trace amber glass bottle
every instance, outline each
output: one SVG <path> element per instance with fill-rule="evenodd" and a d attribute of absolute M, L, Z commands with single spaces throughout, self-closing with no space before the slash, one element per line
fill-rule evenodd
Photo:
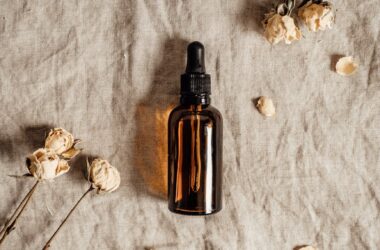
<path fill-rule="evenodd" d="M 169 118 L 168 131 L 168 188 L 169 210 L 176 213 L 192 215 L 205 215 L 217 212 L 222 209 L 222 117 L 219 111 L 210 105 L 210 75 L 205 73 L 204 54 L 204 48 L 202 44 L 198 42 L 194 42 L 188 45 L 187 67 L 186 71 L 181 77 L 181 92 L 180 105 L 172 111 Z"/>

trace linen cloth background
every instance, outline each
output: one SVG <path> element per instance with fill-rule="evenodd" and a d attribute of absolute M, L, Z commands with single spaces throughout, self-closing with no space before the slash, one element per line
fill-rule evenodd
<path fill-rule="evenodd" d="M 130 0 L 100 1 L 0 0 L 0 87 L 1 91 L 0 164 L 0 223 L 4 222 L 34 183 L 33 178 L 17 178 L 9 175 L 21 175 L 27 172 L 24 161 L 26 155 L 42 145 L 47 129 L 56 126 L 64 127 L 83 140 L 84 153 L 73 162 L 71 171 L 66 175 L 40 185 L 17 226 L 5 242 L 3 249 L 41 249 L 74 204 L 89 186 L 82 174 L 87 156 L 103 156 L 120 170 L 122 181 L 120 189 L 110 194 L 87 196 L 52 243 L 52 249 L 291 249 L 304 244 L 312 244 L 321 249 L 379 249 L 380 243 L 380 74 L 379 39 L 380 9 L 378 0 L 353 0 L 335 1 L 338 11 L 336 23 L 332 30 L 312 34 L 302 27 L 304 39 L 291 45 L 280 44 L 272 47 L 263 37 L 260 22 L 274 0 L 199 1 L 156 1 Z M 178 101 L 180 73 L 184 72 L 186 45 L 194 39 L 203 42 L 206 48 L 206 67 L 212 78 L 212 102 L 224 116 L 224 209 L 217 215 L 205 217 L 188 217 L 169 213 L 165 199 L 166 185 L 166 127 L 168 112 Z M 357 74 L 351 77 L 343 77 L 333 72 L 333 64 L 340 55 L 353 55 L 361 65 Z M 254 100 L 262 94 L 272 97 L 277 107 L 276 117 L 264 119 L 254 107 Z"/>

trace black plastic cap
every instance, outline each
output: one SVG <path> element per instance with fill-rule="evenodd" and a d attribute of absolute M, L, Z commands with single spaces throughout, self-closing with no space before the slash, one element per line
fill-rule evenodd
<path fill-rule="evenodd" d="M 205 55 L 204 57 L 205 51 L 204 46 L 199 42 L 196 41 L 189 44 L 187 50 L 187 61 L 186 72 L 181 75 L 181 95 L 194 95 L 211 94 L 211 84 L 210 75 L 205 73 Z"/>
<path fill-rule="evenodd" d="M 186 73 L 205 73 L 204 52 L 204 45 L 199 42 L 195 41 L 188 45 L 187 52 L 187 62 Z"/>

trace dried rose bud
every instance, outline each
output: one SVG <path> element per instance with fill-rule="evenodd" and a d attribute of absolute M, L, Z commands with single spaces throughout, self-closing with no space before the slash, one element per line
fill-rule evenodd
<path fill-rule="evenodd" d="M 28 156 L 26 161 L 27 167 L 29 171 L 33 176 L 39 180 L 53 179 L 69 171 L 70 167 L 67 161 L 59 158 L 59 156 L 53 150 L 44 148 L 40 148 L 32 154 Z"/>
<path fill-rule="evenodd" d="M 355 73 L 358 67 L 358 65 L 354 60 L 352 56 L 347 56 L 339 59 L 336 65 L 336 72 L 341 75 L 346 76 L 347 76 L 351 75 Z"/>
<path fill-rule="evenodd" d="M 294 1 L 290 0 L 278 5 L 276 9 L 266 14 L 264 19 L 262 23 L 265 29 L 264 34 L 267 40 L 272 44 L 276 44 L 284 40 L 286 44 L 290 44 L 292 41 L 299 40 L 302 36 L 301 32 L 295 23 L 294 19 L 291 17 L 291 13 L 294 7 Z"/>
<path fill-rule="evenodd" d="M 74 140 L 74 139 L 73 135 L 64 129 L 62 128 L 53 128 L 49 133 L 45 141 L 45 147 L 54 150 L 57 154 L 69 159 L 75 157 L 80 151 L 79 149 L 75 149 L 75 145 L 80 141 L 78 140 Z"/>
<path fill-rule="evenodd" d="M 88 164 L 88 170 L 89 180 L 92 184 L 92 187 L 102 191 L 109 192 L 111 192 L 115 190 L 119 187 L 120 183 L 120 175 L 117 169 L 111 165 L 108 161 L 99 158 L 92 161 L 91 165 Z"/>
<path fill-rule="evenodd" d="M 275 107 L 272 100 L 270 98 L 263 96 L 261 97 L 260 97 L 258 101 L 256 106 L 262 115 L 269 117 L 275 115 Z"/>
<path fill-rule="evenodd" d="M 299 9 L 298 14 L 301 20 L 305 23 L 309 30 L 315 32 L 319 30 L 324 30 L 327 28 L 331 29 L 335 21 L 335 11 L 332 3 L 325 1 L 309 1 Z"/>

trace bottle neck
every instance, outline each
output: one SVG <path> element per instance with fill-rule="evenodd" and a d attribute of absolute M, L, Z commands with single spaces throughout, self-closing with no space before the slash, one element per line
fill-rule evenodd
<path fill-rule="evenodd" d="M 210 95 L 206 94 L 197 95 L 193 94 L 187 94 L 185 95 L 181 95 L 180 99 L 180 103 L 183 105 L 209 105 L 211 100 Z"/>

